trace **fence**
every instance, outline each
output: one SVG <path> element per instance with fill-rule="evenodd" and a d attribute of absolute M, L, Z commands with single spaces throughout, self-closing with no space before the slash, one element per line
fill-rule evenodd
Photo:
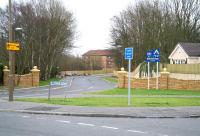
<path fill-rule="evenodd" d="M 190 74 L 200 74 L 200 64 L 165 64 L 165 66 L 170 73 L 175 73 Z"/>
<path fill-rule="evenodd" d="M 98 74 L 113 73 L 113 69 L 107 69 L 103 70 L 90 70 L 76 71 L 62 71 L 60 72 L 60 76 L 64 77 L 62 76 L 80 75 L 85 75 Z"/>

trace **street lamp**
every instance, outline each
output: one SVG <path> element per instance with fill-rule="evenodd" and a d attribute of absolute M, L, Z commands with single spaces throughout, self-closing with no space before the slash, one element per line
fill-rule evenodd
<path fill-rule="evenodd" d="M 18 27 L 14 29 L 16 30 L 14 31 L 22 31 L 22 28 Z"/>
<path fill-rule="evenodd" d="M 16 35 L 17 31 L 21 31 L 22 33 L 23 29 L 21 27 L 17 27 L 13 30 L 15 30 L 13 34 L 14 34 L 13 40 L 16 41 Z"/>

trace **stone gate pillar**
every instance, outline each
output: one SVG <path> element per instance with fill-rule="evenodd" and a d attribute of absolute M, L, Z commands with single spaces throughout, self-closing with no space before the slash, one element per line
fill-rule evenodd
<path fill-rule="evenodd" d="M 35 65 L 31 71 L 32 73 L 32 86 L 39 86 L 40 76 L 40 70 L 36 68 L 38 67 L 36 66 Z"/>
<path fill-rule="evenodd" d="M 121 71 L 118 71 L 118 88 L 125 88 L 125 84 L 127 73 L 128 72 L 124 71 L 124 68 L 121 68 Z"/>
<path fill-rule="evenodd" d="M 161 75 L 159 80 L 160 86 L 159 84 L 159 89 L 161 89 L 168 90 L 169 86 L 169 74 L 171 73 L 167 72 L 167 69 L 165 68 L 164 67 L 163 72 L 160 72 Z"/>
<path fill-rule="evenodd" d="M 3 84 L 4 86 L 8 86 L 9 77 L 9 73 L 10 71 L 7 66 L 5 66 L 3 72 L 4 76 L 3 74 Z"/>

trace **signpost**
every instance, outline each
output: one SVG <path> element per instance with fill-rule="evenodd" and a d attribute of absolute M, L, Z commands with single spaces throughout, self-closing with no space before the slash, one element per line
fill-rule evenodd
<path fill-rule="evenodd" d="M 62 81 L 51 81 L 49 87 L 48 96 L 48 100 L 50 100 L 50 95 L 51 91 L 49 90 L 51 90 L 51 86 L 66 86 L 68 84 L 66 82 Z"/>
<path fill-rule="evenodd" d="M 148 91 L 149 89 L 149 81 L 150 67 L 150 62 L 154 62 L 155 63 L 156 61 L 157 65 L 157 73 L 156 77 L 157 75 L 156 84 L 156 89 L 158 89 L 158 75 L 159 77 L 158 72 L 158 64 L 160 61 L 160 49 L 154 49 L 156 50 L 151 50 L 146 53 L 146 61 L 148 64 Z"/>
<path fill-rule="evenodd" d="M 131 85 L 130 81 L 131 79 L 130 80 L 131 74 L 131 61 L 133 58 L 133 48 L 129 47 L 130 48 L 125 48 L 125 59 L 128 60 L 128 106 L 130 106 L 131 102 L 131 89 L 130 91 Z"/>

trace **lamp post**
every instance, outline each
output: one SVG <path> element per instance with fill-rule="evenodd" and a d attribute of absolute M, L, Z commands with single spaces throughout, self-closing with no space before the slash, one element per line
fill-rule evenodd
<path fill-rule="evenodd" d="M 22 31 L 22 28 L 18 27 L 14 29 L 16 30 L 14 31 Z"/>

